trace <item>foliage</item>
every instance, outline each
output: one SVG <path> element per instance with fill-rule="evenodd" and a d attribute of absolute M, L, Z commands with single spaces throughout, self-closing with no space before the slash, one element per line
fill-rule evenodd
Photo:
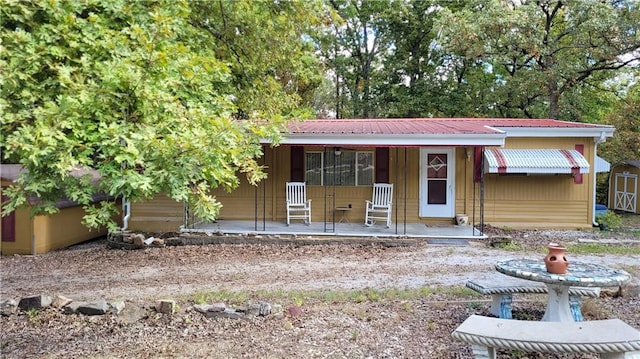
<path fill-rule="evenodd" d="M 134 201 L 163 193 L 175 200 L 188 202 L 194 215 L 207 219 L 215 218 L 221 205 L 209 193 L 212 188 L 220 187 L 231 190 L 239 184 L 238 173 L 244 173 L 253 185 L 266 175 L 255 159 L 262 155 L 261 138 L 268 138 L 277 143 L 282 125 L 287 117 L 300 116 L 304 93 L 311 91 L 318 77 L 310 47 L 302 35 L 313 20 L 314 2 L 269 3 L 249 1 L 221 2 L 85 0 L 81 1 L 6 1 L 2 8 L 1 25 L 2 50 L 0 59 L 3 75 L 1 86 L 2 150 L 5 161 L 22 164 L 28 171 L 6 193 L 11 198 L 4 208 L 4 214 L 26 204 L 27 198 L 36 197 L 40 200 L 32 213 L 54 213 L 56 200 L 66 197 L 83 205 L 88 212 L 84 223 L 93 227 L 108 223 L 113 230 L 112 216 L 117 210 L 112 203 L 92 204 L 92 194 L 100 192 Z M 101 181 L 70 175 L 71 170 L 91 167 L 99 172 Z M 220 29 L 212 24 L 224 24 Z"/>
<path fill-rule="evenodd" d="M 640 254 L 640 246 L 636 245 L 627 246 L 615 244 L 613 245 L 593 243 L 580 243 L 582 244 L 569 245 L 567 250 L 575 254 L 587 254 L 591 255 L 598 254 L 607 254 L 630 255 L 636 255 Z"/>
<path fill-rule="evenodd" d="M 618 229 L 622 227 L 622 221 L 621 217 L 611 210 L 608 210 L 603 213 L 596 216 L 596 222 L 603 226 L 600 228 L 607 228 L 611 230 Z"/>
<path fill-rule="evenodd" d="M 437 34 L 433 26 L 438 14 L 435 1 L 413 0 L 409 1 L 392 1 L 385 13 L 385 20 L 386 24 L 384 36 L 390 45 L 384 51 L 381 59 L 382 67 L 373 77 L 374 81 L 372 85 L 374 96 L 373 104 L 381 117 L 420 117 L 430 114 L 439 115 L 442 107 L 447 107 L 452 101 L 442 99 L 450 92 L 446 88 L 451 84 L 447 81 L 442 81 L 440 69 L 444 60 L 444 54 L 441 49 L 435 45 Z"/>
<path fill-rule="evenodd" d="M 343 0 L 328 0 L 329 12 L 333 17 L 332 25 L 325 27 L 325 32 L 319 32 L 317 36 L 320 47 L 320 51 L 330 65 L 336 77 L 334 83 L 336 95 L 336 117 L 367 118 L 373 114 L 372 87 L 373 77 L 380 65 L 380 58 L 389 46 L 384 37 L 386 23 L 385 14 L 390 7 L 390 0 L 369 1 Z"/>
<path fill-rule="evenodd" d="M 599 123 L 624 95 L 625 85 L 619 82 L 625 70 L 636 71 L 640 44 L 640 9 L 635 2 L 625 0 L 614 2 L 507 1 L 503 0 L 454 2 L 433 0 L 391 0 L 368 2 L 353 0 L 327 0 L 326 5 L 334 20 L 315 35 L 319 53 L 330 69 L 325 83 L 316 97 L 315 105 L 319 114 L 340 117 L 550 117 L 576 121 Z"/>
<path fill-rule="evenodd" d="M 606 123 L 612 125 L 616 128 L 613 138 L 609 139 L 604 143 L 600 145 L 598 150 L 600 155 L 608 160 L 613 165 L 618 164 L 624 160 L 640 160 L 640 82 L 636 82 L 634 86 L 631 87 L 626 96 L 613 110 L 605 119 Z"/>
<path fill-rule="evenodd" d="M 512 1 L 493 0 L 468 2 L 466 8 L 456 12 L 445 9 L 439 24 L 445 46 L 458 57 L 475 61 L 475 66 L 483 68 L 485 73 L 493 79 L 493 85 L 486 89 L 492 94 L 490 100 L 505 117 L 542 117 L 559 118 L 563 95 L 568 98 L 571 93 L 600 87 L 603 82 L 614 77 L 616 70 L 633 65 L 640 55 L 636 52 L 640 47 L 640 9 L 635 1 L 612 2 Z"/>

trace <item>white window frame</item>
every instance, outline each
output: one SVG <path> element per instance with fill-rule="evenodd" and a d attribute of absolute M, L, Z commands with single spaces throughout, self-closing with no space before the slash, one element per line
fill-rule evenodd
<path fill-rule="evenodd" d="M 325 153 L 330 153 L 325 151 L 305 151 L 305 163 L 304 165 L 305 181 L 308 185 L 325 186 L 325 180 L 326 168 L 324 164 L 325 162 Z M 314 183 L 309 183 L 308 179 L 306 174 L 309 169 L 307 166 L 307 154 L 320 154 L 321 173 L 320 176 L 320 184 Z M 354 152 L 354 160 L 355 162 L 353 168 L 357 168 L 359 154 L 364 153 L 370 154 L 372 159 L 373 170 L 373 174 L 371 178 L 371 183 L 361 184 L 359 182 L 359 174 L 357 170 L 355 172 L 355 185 L 347 184 L 333 184 L 333 185 L 342 187 L 347 186 L 372 186 L 375 181 L 375 151 L 343 151 L 342 152 Z"/>

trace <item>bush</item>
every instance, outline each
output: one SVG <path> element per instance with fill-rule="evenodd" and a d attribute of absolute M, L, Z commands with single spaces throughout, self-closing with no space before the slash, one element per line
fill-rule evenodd
<path fill-rule="evenodd" d="M 612 211 L 608 210 L 607 211 L 597 216 L 596 215 L 596 220 L 600 226 L 602 230 L 609 229 L 609 230 L 618 229 L 622 227 L 622 218 L 618 215 Z"/>

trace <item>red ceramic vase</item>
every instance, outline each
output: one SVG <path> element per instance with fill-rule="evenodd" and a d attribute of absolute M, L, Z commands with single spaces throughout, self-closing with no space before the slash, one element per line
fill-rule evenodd
<path fill-rule="evenodd" d="M 565 256 L 566 248 L 561 246 L 556 243 L 550 243 L 547 247 L 548 253 L 544 260 L 546 267 L 547 272 L 555 274 L 566 274 L 569 263 Z"/>

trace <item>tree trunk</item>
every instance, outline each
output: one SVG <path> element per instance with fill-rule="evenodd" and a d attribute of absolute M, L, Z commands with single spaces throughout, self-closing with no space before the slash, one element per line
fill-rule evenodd
<path fill-rule="evenodd" d="M 549 100 L 549 118 L 554 119 L 558 119 L 559 107 L 559 101 L 560 95 L 558 89 L 557 83 L 554 79 L 550 79 L 548 88 L 549 90 L 548 96 Z"/>

